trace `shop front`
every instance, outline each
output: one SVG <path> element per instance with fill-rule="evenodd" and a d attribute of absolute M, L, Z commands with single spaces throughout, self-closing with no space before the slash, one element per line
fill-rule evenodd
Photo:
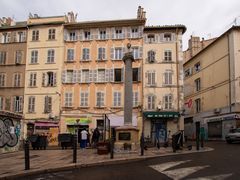
<path fill-rule="evenodd" d="M 158 143 L 162 144 L 166 142 L 171 135 L 177 131 L 177 127 L 178 119 L 180 116 L 178 112 L 159 112 L 153 111 L 155 112 L 143 112 L 144 118 L 144 137 L 154 145 L 155 145 Z"/>
<path fill-rule="evenodd" d="M 82 118 L 65 118 L 65 123 L 67 127 L 67 132 L 73 134 L 75 134 L 76 132 L 80 132 L 85 128 L 88 132 L 89 130 L 89 124 L 92 122 L 90 118 L 86 118 L 80 117 Z"/>

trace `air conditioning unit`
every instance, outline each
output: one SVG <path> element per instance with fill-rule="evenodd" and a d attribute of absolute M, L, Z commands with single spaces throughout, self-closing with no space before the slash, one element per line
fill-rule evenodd
<path fill-rule="evenodd" d="M 221 111 L 221 109 L 219 108 L 215 108 L 214 111 L 214 113 L 220 113 Z"/>

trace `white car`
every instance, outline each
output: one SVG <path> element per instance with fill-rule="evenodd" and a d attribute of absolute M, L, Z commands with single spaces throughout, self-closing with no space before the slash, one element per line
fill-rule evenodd
<path fill-rule="evenodd" d="M 225 136 L 226 142 L 230 144 L 230 143 L 235 142 L 240 142 L 240 128 L 234 128 L 236 129 L 231 129 L 229 133 Z"/>

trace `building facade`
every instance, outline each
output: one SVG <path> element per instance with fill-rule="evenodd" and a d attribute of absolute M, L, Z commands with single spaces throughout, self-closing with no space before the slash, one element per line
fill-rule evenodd
<path fill-rule="evenodd" d="M 140 8 L 136 19 L 117 20 L 90 22 L 69 23 L 64 26 L 64 40 L 65 44 L 64 55 L 64 62 L 62 74 L 62 105 L 61 128 L 61 132 L 69 132 L 73 133 L 78 129 L 79 131 L 85 128 L 90 132 L 97 126 L 102 134 L 100 139 L 105 139 L 109 134 L 110 126 L 114 135 L 114 128 L 123 125 L 123 112 L 124 88 L 123 84 L 124 80 L 124 63 L 122 60 L 123 56 L 126 51 L 128 43 L 131 43 L 135 61 L 133 64 L 133 103 L 134 107 L 133 114 L 133 126 L 140 126 L 139 122 L 141 118 L 138 113 L 139 112 L 138 105 L 141 104 L 142 88 L 142 81 L 141 77 L 143 44 L 143 29 L 145 22 L 145 12 Z"/>
<path fill-rule="evenodd" d="M 185 124 L 185 134 L 191 138 L 195 138 L 196 129 L 195 125 L 199 122 L 201 127 L 201 132 L 205 134 L 205 138 L 212 139 L 225 139 L 225 136 L 232 127 L 239 127 L 240 97 L 239 98 L 240 92 L 239 79 L 240 75 L 239 68 L 239 60 L 240 54 L 239 52 L 240 30 L 239 26 L 233 26 L 233 27 L 214 40 L 214 41 L 191 58 L 184 64 L 184 72 L 185 76 L 184 81 L 185 116 L 184 122 Z"/>
<path fill-rule="evenodd" d="M 60 119 L 61 85 L 61 70 L 63 63 L 64 52 L 63 29 L 63 25 L 66 21 L 66 16 L 46 17 L 39 17 L 38 15 L 30 16 L 27 22 L 28 30 L 27 50 L 26 69 L 26 74 L 24 98 L 24 116 L 25 114 L 24 123 L 24 128 L 25 136 L 33 133 L 42 134 L 49 134 L 52 128 L 55 133 L 59 131 L 58 124 Z"/>
<path fill-rule="evenodd" d="M 180 130 L 183 130 L 183 117 L 180 115 L 183 108 L 183 63 L 182 40 L 182 36 L 186 30 L 186 27 L 182 25 L 174 25 L 172 26 L 152 26 L 144 28 L 144 43 L 143 50 L 144 48 L 143 63 L 143 105 L 144 127 L 144 136 L 150 140 L 154 145 L 158 141 L 162 143 L 166 142 L 168 138 L 174 133 Z"/>

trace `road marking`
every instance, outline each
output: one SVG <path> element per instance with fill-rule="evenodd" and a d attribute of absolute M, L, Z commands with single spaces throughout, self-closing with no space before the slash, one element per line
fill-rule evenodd
<path fill-rule="evenodd" d="M 188 179 L 189 180 L 223 180 L 227 178 L 228 178 L 234 174 L 229 173 L 231 174 L 224 174 L 213 176 L 200 177 L 196 178 Z"/>
<path fill-rule="evenodd" d="M 151 165 L 150 167 L 160 172 L 162 172 L 172 167 L 174 167 L 181 164 L 186 163 L 192 160 L 187 160 L 185 161 L 181 161 L 169 162 L 155 165 Z"/>
<path fill-rule="evenodd" d="M 209 167 L 208 165 L 206 166 L 197 166 L 193 167 L 181 168 L 173 170 L 166 171 L 160 172 L 175 180 L 179 180 L 190 175 L 191 174 L 192 174 L 202 169 Z"/>

